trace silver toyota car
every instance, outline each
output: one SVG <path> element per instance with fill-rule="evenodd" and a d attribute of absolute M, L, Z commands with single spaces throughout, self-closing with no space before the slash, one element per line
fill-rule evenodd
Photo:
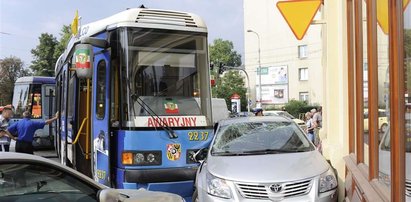
<path fill-rule="evenodd" d="M 268 117 L 243 117 L 221 121 L 217 127 L 215 136 L 209 150 L 199 150 L 194 157 L 197 161 L 202 162 L 197 172 L 196 187 L 193 197 L 193 201 L 256 201 L 260 202 L 267 201 L 337 201 L 337 180 L 333 169 L 307 138 L 303 131 L 290 119 L 278 116 Z"/>

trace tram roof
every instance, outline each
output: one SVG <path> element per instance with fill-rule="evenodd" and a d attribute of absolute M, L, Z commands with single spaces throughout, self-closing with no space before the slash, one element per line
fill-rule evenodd
<path fill-rule="evenodd" d="M 150 9 L 136 8 L 132 8 L 113 15 L 104 19 L 83 25 L 81 26 L 79 31 L 81 34 L 80 38 L 88 36 L 92 36 L 108 29 L 112 29 L 118 27 L 133 27 L 150 28 L 167 29 L 187 31 L 207 32 L 207 28 L 205 23 L 202 18 L 197 15 L 190 13 L 176 11 L 166 10 Z"/>
<path fill-rule="evenodd" d="M 133 27 L 148 28 L 172 30 L 199 32 L 207 33 L 207 27 L 202 18 L 195 14 L 177 11 L 156 9 L 136 8 L 131 8 L 103 19 L 83 25 L 79 29 L 79 36 L 72 37 L 69 42 L 67 48 L 57 61 L 55 70 L 58 71 L 59 64 L 64 62 L 67 56 L 71 51 L 75 43 L 86 37 L 94 36 L 104 31 L 121 27 Z"/>
<path fill-rule="evenodd" d="M 15 83 L 27 83 L 32 84 L 30 83 L 39 84 L 55 84 L 55 78 L 53 77 L 34 76 L 33 76 L 30 76 L 26 77 L 22 77 L 17 79 Z"/>

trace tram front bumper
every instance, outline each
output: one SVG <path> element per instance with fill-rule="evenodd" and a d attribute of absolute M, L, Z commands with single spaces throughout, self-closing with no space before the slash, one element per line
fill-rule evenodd
<path fill-rule="evenodd" d="M 159 191 L 168 192 L 172 193 L 177 194 L 183 197 L 191 197 L 193 193 L 194 188 L 194 184 L 197 168 L 167 168 L 163 169 L 128 170 L 120 169 L 117 170 L 118 182 L 117 187 L 127 189 L 135 189 L 144 188 L 148 190 L 155 191 Z"/>
<path fill-rule="evenodd" d="M 169 168 L 165 169 L 161 169 L 139 170 L 125 170 L 124 173 L 124 182 L 139 183 L 149 183 L 170 182 L 187 181 L 191 181 L 195 179 L 197 169 L 195 168 Z"/>

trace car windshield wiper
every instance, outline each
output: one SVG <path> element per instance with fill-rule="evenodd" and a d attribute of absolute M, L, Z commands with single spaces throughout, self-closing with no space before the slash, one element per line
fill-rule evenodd
<path fill-rule="evenodd" d="M 219 152 L 211 152 L 212 155 L 219 156 L 236 156 L 245 155 L 241 152 L 242 153 L 234 152 L 226 151 L 223 151 Z"/>
<path fill-rule="evenodd" d="M 260 149 L 262 150 L 257 150 L 243 151 L 244 154 L 266 154 L 283 153 L 288 153 L 301 152 L 305 152 L 305 150 L 293 150 L 277 149 Z"/>
<path fill-rule="evenodd" d="M 131 96 L 132 100 L 138 103 L 151 117 L 156 123 L 166 131 L 169 136 L 170 139 L 174 139 L 179 137 L 178 136 L 173 129 L 170 128 L 165 121 L 158 116 L 142 99 L 135 94 L 133 93 Z M 130 85 L 130 81 L 127 79 L 128 86 L 127 84 L 127 86 L 130 92 L 134 92 L 131 89 Z M 135 115 L 136 115 L 134 107 L 132 104 L 134 116 Z"/>

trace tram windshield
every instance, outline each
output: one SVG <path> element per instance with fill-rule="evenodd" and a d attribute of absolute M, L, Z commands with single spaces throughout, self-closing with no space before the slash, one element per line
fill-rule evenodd
<path fill-rule="evenodd" d="M 205 34 L 159 30 L 155 30 L 136 28 L 127 28 L 125 32 L 120 36 L 124 36 L 122 42 L 128 44 L 122 47 L 122 60 L 121 64 L 122 86 L 121 94 L 122 98 L 123 119 L 126 127 L 132 127 L 136 125 L 133 120 L 137 117 L 158 115 L 159 116 L 199 116 L 206 115 L 207 107 L 202 108 L 199 104 L 198 100 L 204 100 L 205 103 L 210 103 L 210 98 L 208 74 L 207 61 L 207 44 Z"/>

